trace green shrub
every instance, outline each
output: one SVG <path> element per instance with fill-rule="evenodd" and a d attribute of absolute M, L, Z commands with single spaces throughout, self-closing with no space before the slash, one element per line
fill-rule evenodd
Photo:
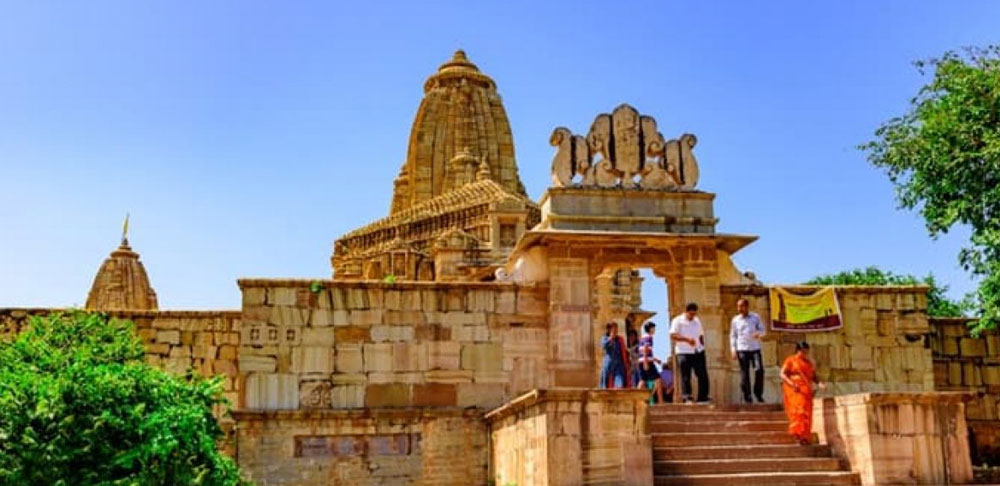
<path fill-rule="evenodd" d="M 196 376 L 176 377 L 145 363 L 144 351 L 131 322 L 111 319 L 104 315 L 77 311 L 32 318 L 28 327 L 10 342 L 0 342 L 0 486 L 62 486 L 85 485 L 116 486 L 231 486 L 248 484 L 241 480 L 235 462 L 216 448 L 223 433 L 212 413 L 213 406 L 223 403 L 220 380 Z"/>

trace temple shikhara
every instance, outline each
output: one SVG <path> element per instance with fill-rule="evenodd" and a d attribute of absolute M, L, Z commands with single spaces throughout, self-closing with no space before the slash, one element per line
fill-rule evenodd
<path fill-rule="evenodd" d="M 970 482 L 973 462 L 999 453 L 1000 336 L 970 336 L 962 320 L 928 318 L 926 287 L 835 287 L 843 326 L 795 334 L 769 329 L 762 346 L 766 405 L 740 405 L 739 364 L 729 356 L 729 325 L 741 297 L 770 325 L 769 285 L 735 266 L 731 256 L 758 239 L 756 235 L 719 232 L 713 194 L 699 185 L 699 171 L 713 169 L 713 161 L 696 159 L 697 137 L 687 133 L 661 133 L 653 116 L 627 104 L 610 106 L 587 127 L 555 127 L 549 136 L 553 160 L 520 162 L 525 170 L 550 170 L 552 184 L 536 201 L 526 191 L 520 177 L 513 133 L 495 81 L 459 50 L 426 80 L 402 163 L 383 217 L 335 238 L 329 268 L 317 261 L 319 280 L 238 279 L 243 303 L 232 311 L 162 311 L 144 267 L 125 237 L 99 268 L 85 306 L 135 321 L 150 363 L 174 372 L 224 376 L 233 413 L 220 416 L 232 439 L 226 447 L 253 481 L 262 486 L 379 485 L 834 485 L 937 484 Z M 609 321 L 635 330 L 654 313 L 641 308 L 642 268 L 667 283 L 669 310 L 662 312 L 659 339 L 669 339 L 665 323 L 694 301 L 705 329 L 711 405 L 649 404 L 648 390 L 599 388 L 602 337 Z M 831 385 L 815 402 L 815 445 L 798 445 L 786 431 L 778 367 L 802 339 L 809 341 L 820 379 Z M 2 331 L 17 332 L 30 316 L 54 309 L 0 309 Z M 807 295 L 820 287 L 782 286 L 787 291 Z M 546 134 L 526 134 L 521 143 L 544 143 Z"/>

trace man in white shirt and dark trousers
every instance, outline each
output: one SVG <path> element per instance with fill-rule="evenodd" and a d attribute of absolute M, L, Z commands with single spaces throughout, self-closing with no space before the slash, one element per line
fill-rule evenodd
<path fill-rule="evenodd" d="M 760 340 L 765 334 L 765 330 L 758 314 L 749 311 L 748 299 L 742 298 L 737 301 L 738 314 L 734 316 L 731 322 L 730 341 L 732 358 L 739 361 L 741 377 L 740 385 L 743 396 L 744 403 L 752 403 L 749 370 L 752 366 L 755 371 L 754 375 L 753 394 L 760 403 L 764 402 L 763 396 L 764 386 L 764 372 L 762 361 Z"/>
<path fill-rule="evenodd" d="M 697 402 L 707 402 L 709 394 L 709 380 L 705 355 L 704 331 L 701 323 L 697 316 L 698 305 L 694 303 L 688 303 L 684 313 L 674 318 L 671 323 L 670 336 L 675 344 L 674 352 L 676 353 L 681 376 L 683 402 L 690 403 L 692 394 L 691 375 L 692 369 L 698 380 Z"/>

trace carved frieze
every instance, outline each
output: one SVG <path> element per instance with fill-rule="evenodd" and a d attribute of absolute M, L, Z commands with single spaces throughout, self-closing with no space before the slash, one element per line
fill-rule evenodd
<path fill-rule="evenodd" d="M 567 128 L 557 127 L 550 136 L 550 144 L 558 148 L 552 163 L 552 182 L 554 187 L 618 187 L 626 189 L 638 188 L 652 190 L 693 190 L 698 180 L 698 166 L 692 150 L 697 141 L 695 135 L 685 134 L 679 138 L 666 141 L 658 131 L 655 119 L 641 114 L 628 104 L 619 105 L 611 114 L 601 114 L 596 117 L 586 136 L 575 135 Z"/>

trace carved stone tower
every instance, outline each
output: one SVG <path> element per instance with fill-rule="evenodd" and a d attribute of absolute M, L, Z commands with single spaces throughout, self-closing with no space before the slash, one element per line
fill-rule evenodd
<path fill-rule="evenodd" d="M 407 157 L 396 180 L 390 214 L 395 214 L 414 205 L 459 188 L 464 177 L 453 173 L 465 169 L 451 162 L 459 156 L 486 160 L 492 169 L 489 177 L 510 192 L 524 196 L 525 191 L 518 174 L 515 158 L 512 132 L 500 97 L 493 80 L 467 59 L 465 52 L 458 49 L 451 60 L 442 65 L 424 84 L 424 97 L 418 109 L 410 135 Z"/>
<path fill-rule="evenodd" d="M 139 260 L 139 254 L 133 251 L 129 245 L 127 238 L 123 237 L 120 246 L 111 253 L 101 266 L 96 275 L 91 289 L 87 297 L 86 308 L 90 310 L 158 310 L 156 295 L 150 284 L 147 274 L 143 265 Z"/>
<path fill-rule="evenodd" d="M 540 221 L 540 208 L 527 197 L 516 166 L 511 129 L 494 80 L 481 72 L 460 49 L 424 83 L 424 95 L 412 126 L 406 161 L 395 181 L 389 216 L 346 234 L 336 241 L 331 261 L 336 279 L 451 280 L 480 280 L 492 278 L 494 270 L 502 265 L 520 236 Z"/>

